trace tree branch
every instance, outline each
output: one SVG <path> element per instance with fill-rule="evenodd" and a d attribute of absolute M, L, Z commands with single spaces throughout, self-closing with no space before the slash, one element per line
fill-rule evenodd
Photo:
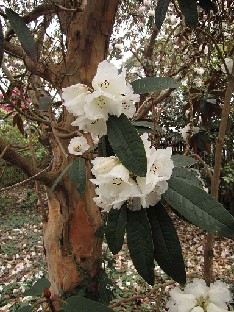
<path fill-rule="evenodd" d="M 22 47 L 13 44 L 7 41 L 4 41 L 4 50 L 10 54 L 23 60 L 25 64 L 27 69 L 32 73 L 41 77 L 48 81 L 55 87 L 60 85 L 62 79 L 61 76 L 57 75 L 57 72 L 59 72 L 60 65 L 58 64 L 47 64 L 45 65 L 39 62 L 36 62 L 29 58 L 24 51 Z"/>
<path fill-rule="evenodd" d="M 2 159 L 9 162 L 19 168 L 30 177 L 33 177 L 33 179 L 40 181 L 49 186 L 52 185 L 52 184 L 55 179 L 57 175 L 56 173 L 46 172 L 43 170 L 38 170 L 40 169 L 34 167 L 28 159 L 22 156 L 18 153 L 17 153 L 15 149 L 9 146 L 9 144 L 0 139 L 0 152 L 2 155 Z"/>

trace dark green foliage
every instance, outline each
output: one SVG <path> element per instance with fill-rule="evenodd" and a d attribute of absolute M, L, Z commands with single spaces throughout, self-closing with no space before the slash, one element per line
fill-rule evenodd
<path fill-rule="evenodd" d="M 112 312 L 114 311 L 103 304 L 97 302 L 80 296 L 73 296 L 69 298 L 62 304 L 62 308 L 64 312 Z"/>
<path fill-rule="evenodd" d="M 168 77 L 143 77 L 145 78 L 138 79 L 132 82 L 132 86 L 134 91 L 134 93 L 141 94 L 147 93 L 156 92 L 166 89 L 171 88 L 177 88 L 181 85 L 177 81 L 172 78 Z"/>
<path fill-rule="evenodd" d="M 108 277 L 107 273 L 102 269 L 100 272 L 99 276 L 98 291 L 98 297 L 100 302 L 104 304 L 108 305 L 113 298 L 113 292 L 111 289 L 113 286 L 112 280 Z"/>
<path fill-rule="evenodd" d="M 157 28 L 159 31 L 164 21 L 168 8 L 170 1 L 171 0 L 158 0 L 157 3 L 155 10 L 155 23 L 157 27 Z"/>
<path fill-rule="evenodd" d="M 18 309 L 17 308 L 17 312 L 32 312 L 33 310 L 32 306 L 30 305 L 25 305 L 23 306 Z"/>
<path fill-rule="evenodd" d="M 201 188 L 203 188 L 203 186 L 202 182 L 198 177 L 198 175 L 196 171 L 190 170 L 186 168 L 175 167 L 173 170 L 172 174 L 172 178 L 173 177 L 181 179 L 187 183 L 189 183 L 193 185 L 197 186 Z"/>
<path fill-rule="evenodd" d="M 169 186 L 168 190 L 163 194 L 163 197 L 171 206 L 192 223 L 205 230 L 216 234 L 222 236 L 233 238 L 234 236 L 234 219 L 228 211 L 216 200 L 210 195 L 204 191 L 200 188 L 194 185 L 187 182 L 187 180 L 183 180 L 177 177 L 172 177 L 168 182 Z"/>
<path fill-rule="evenodd" d="M 128 211 L 127 228 L 127 242 L 131 258 L 135 267 L 137 271 L 149 285 L 154 285 L 154 255 L 153 244 L 151 234 L 151 230 L 148 218 L 147 217 L 145 208 L 138 211 Z"/>
<path fill-rule="evenodd" d="M 144 147 L 143 143 L 136 130 L 129 120 L 126 115 L 123 114 L 119 117 L 113 116 L 109 116 L 107 123 L 107 131 L 108 139 L 116 155 L 127 169 L 134 174 L 138 176 L 145 176 L 147 169 L 147 161 Z"/>
<path fill-rule="evenodd" d="M 12 28 L 16 34 L 22 46 L 26 53 L 32 60 L 36 61 L 37 59 L 36 45 L 35 44 L 34 39 L 29 29 L 25 23 L 22 17 L 21 17 L 15 12 L 11 9 L 7 8 L 5 11 L 8 19 Z"/>
<path fill-rule="evenodd" d="M 49 191 L 49 193 L 52 193 L 59 182 L 60 182 L 64 175 L 68 170 L 72 164 L 73 163 L 71 163 L 67 165 L 56 179 Z"/>
<path fill-rule="evenodd" d="M 198 18 L 197 5 L 197 1 L 195 0 L 178 0 L 179 6 L 182 13 L 185 17 L 185 20 L 187 25 L 192 27 L 196 27 L 198 23 Z"/>
<path fill-rule="evenodd" d="M 154 247 L 154 255 L 155 259 L 159 265 L 164 271 L 168 275 L 176 281 L 180 283 L 186 283 L 186 278 L 185 267 L 181 248 L 177 233 L 173 224 L 165 209 L 161 203 L 157 203 L 154 207 L 147 208 L 147 213 L 151 227 L 153 241 Z"/>
<path fill-rule="evenodd" d="M 108 246 L 113 254 L 117 254 L 121 249 L 123 244 L 127 220 L 127 210 L 126 205 L 122 205 L 121 209 L 111 209 L 108 215 L 108 219 L 107 224 L 105 230 L 105 235 L 108 245 Z"/>
<path fill-rule="evenodd" d="M 172 158 L 175 167 L 188 167 L 196 163 L 196 160 L 193 158 L 188 156 L 176 154 L 177 155 L 172 155 L 171 160 Z"/>
<path fill-rule="evenodd" d="M 70 178 L 73 184 L 78 191 L 79 193 L 83 193 L 85 191 L 86 185 L 86 170 L 85 159 L 80 157 L 79 157 L 73 161 L 69 169 L 69 172 Z"/>
<path fill-rule="evenodd" d="M 43 277 L 34 283 L 32 287 L 24 292 L 24 296 L 40 296 L 42 295 L 45 288 L 49 288 L 50 287 L 50 283 L 48 279 Z"/>

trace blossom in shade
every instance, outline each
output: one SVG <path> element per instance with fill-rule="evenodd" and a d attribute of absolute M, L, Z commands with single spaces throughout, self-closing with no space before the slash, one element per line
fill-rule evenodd
<path fill-rule="evenodd" d="M 169 292 L 171 297 L 166 306 L 168 308 L 168 312 L 221 312 L 228 311 L 227 303 L 231 301 L 231 295 L 226 284 L 220 281 L 217 281 L 213 283 L 208 287 L 205 282 L 206 281 L 196 278 L 195 278 L 192 283 L 187 284 L 184 291 L 176 287 Z"/>
<path fill-rule="evenodd" d="M 68 146 L 68 150 L 70 154 L 78 155 L 82 155 L 83 153 L 89 149 L 90 145 L 88 143 L 86 138 L 84 137 L 75 137 L 71 139 L 69 144 Z"/>
<path fill-rule="evenodd" d="M 193 135 L 199 132 L 200 128 L 198 127 L 192 127 L 192 130 L 189 123 L 188 125 L 187 125 L 183 128 L 178 131 L 180 132 L 182 136 L 184 141 L 186 141 L 188 136 L 189 136 L 190 131 L 192 136 Z"/>

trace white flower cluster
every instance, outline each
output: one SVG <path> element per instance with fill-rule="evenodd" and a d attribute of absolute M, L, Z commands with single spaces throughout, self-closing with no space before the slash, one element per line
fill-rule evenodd
<path fill-rule="evenodd" d="M 94 200 L 98 206 L 108 212 L 111 208 L 119 209 L 126 200 L 128 203 L 128 208 L 134 210 L 140 210 L 141 207 L 146 208 L 153 206 L 161 199 L 161 195 L 167 190 L 168 186 L 167 181 L 171 176 L 173 167 L 174 167 L 172 159 L 171 161 L 172 149 L 170 148 L 156 150 L 154 147 L 150 147 L 150 143 L 147 138 L 148 134 L 143 134 L 141 137 L 145 148 L 147 160 L 147 172 L 146 177 L 133 176 L 126 167 L 122 165 L 120 161 L 116 156 L 106 157 L 97 157 L 92 162 L 93 166 L 92 171 L 96 178 L 91 180 L 96 186 L 96 192 L 97 196 Z"/>
<path fill-rule="evenodd" d="M 184 141 L 186 141 L 188 136 L 191 129 L 190 124 L 187 125 L 183 128 L 178 131 L 180 132 L 182 136 Z M 198 127 L 193 127 L 192 130 L 192 134 L 190 135 L 193 135 L 199 132 L 200 128 Z"/>
<path fill-rule="evenodd" d="M 231 301 L 231 295 L 228 289 L 226 284 L 220 281 L 217 281 L 211 284 L 210 287 L 206 286 L 205 281 L 197 278 L 192 281 L 194 282 L 188 284 L 182 292 L 178 287 L 176 287 L 170 291 L 171 299 L 167 303 L 168 312 L 221 312 L 228 311 L 227 303 Z"/>
<path fill-rule="evenodd" d="M 64 101 L 64 105 L 71 114 L 78 118 L 71 124 L 74 126 L 78 126 L 80 130 L 91 133 L 93 138 L 95 139 L 104 135 L 107 133 L 107 129 L 106 122 L 110 115 L 120 116 L 123 112 L 130 119 L 136 111 L 135 102 L 139 101 L 140 97 L 138 94 L 134 94 L 133 91 L 132 86 L 126 82 L 126 71 L 124 68 L 120 74 L 117 68 L 112 64 L 105 60 L 98 65 L 97 71 L 92 83 L 92 89 L 83 84 L 77 84 L 63 89 L 62 97 Z"/>

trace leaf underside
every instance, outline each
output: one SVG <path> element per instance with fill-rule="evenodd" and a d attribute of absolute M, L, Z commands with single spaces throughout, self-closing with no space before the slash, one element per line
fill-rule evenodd
<path fill-rule="evenodd" d="M 175 80 L 173 78 L 167 77 L 143 77 L 145 78 L 138 79 L 132 82 L 132 86 L 134 91 L 134 93 L 141 94 L 146 93 L 157 92 L 166 89 L 172 88 L 174 89 L 180 86 L 180 83 L 179 83 Z"/>
<path fill-rule="evenodd" d="M 48 279 L 44 277 L 41 278 L 35 282 L 31 288 L 27 290 L 22 294 L 25 296 L 41 296 L 45 288 L 49 288 L 50 287 L 50 283 Z"/>
<path fill-rule="evenodd" d="M 230 213 L 216 200 L 210 195 L 204 191 L 200 188 L 187 182 L 175 177 L 171 177 L 171 178 L 168 182 L 169 187 L 167 191 L 163 194 L 163 198 L 168 202 L 170 206 L 176 210 L 183 216 L 192 223 L 205 230 L 214 233 L 218 235 L 227 237 L 232 238 L 234 237 L 234 219 Z"/>

